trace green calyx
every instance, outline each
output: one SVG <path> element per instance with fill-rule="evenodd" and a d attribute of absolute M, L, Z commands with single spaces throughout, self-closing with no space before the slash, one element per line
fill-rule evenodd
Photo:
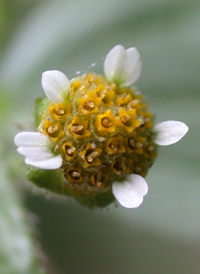
<path fill-rule="evenodd" d="M 52 192 L 61 195 L 68 196 L 72 196 L 81 204 L 91 209 L 97 208 L 101 208 L 105 207 L 114 201 L 115 199 L 111 191 L 111 190 L 107 192 L 98 194 L 94 193 L 92 195 L 86 191 L 80 191 L 71 189 L 66 183 L 62 183 L 66 180 L 63 179 L 63 174 L 62 170 L 46 170 L 38 169 L 34 167 L 28 167 L 27 170 L 26 175 L 28 180 L 32 182 L 37 186 L 40 188 L 51 191 Z"/>

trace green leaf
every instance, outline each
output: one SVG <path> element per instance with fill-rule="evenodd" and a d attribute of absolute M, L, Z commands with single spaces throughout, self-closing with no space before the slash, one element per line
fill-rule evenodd
<path fill-rule="evenodd" d="M 34 242 L 27 224 L 27 214 L 24 209 L 17 191 L 11 184 L 6 176 L 3 165 L 1 163 L 0 170 L 0 273 L 9 274 L 27 274 L 44 273 L 44 271 L 41 267 L 39 261 L 36 254 L 36 249 L 34 246 Z"/>
<path fill-rule="evenodd" d="M 38 187 L 43 188 L 62 195 L 63 194 L 64 194 L 62 178 L 62 171 L 60 170 L 45 170 L 39 169 L 32 167 L 28 167 L 27 170 L 27 179 L 31 181 L 38 186 Z"/>
<path fill-rule="evenodd" d="M 46 110 L 48 106 L 51 102 L 48 98 L 45 98 L 45 99 L 38 97 L 35 101 L 35 128 L 39 128 L 38 127 L 42 119 L 43 114 L 45 110 Z"/>

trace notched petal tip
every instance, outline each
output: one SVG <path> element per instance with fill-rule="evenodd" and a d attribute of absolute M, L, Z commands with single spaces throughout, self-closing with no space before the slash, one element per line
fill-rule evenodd
<path fill-rule="evenodd" d="M 118 202 L 124 207 L 129 208 L 136 208 L 140 206 L 143 201 L 143 197 L 147 194 L 148 190 L 148 186 L 145 179 L 141 176 L 136 174 L 131 174 L 126 176 L 125 176 L 124 180 L 119 182 L 117 181 L 113 183 L 112 188 L 113 194 Z"/>
<path fill-rule="evenodd" d="M 56 157 L 52 157 L 52 158 L 39 161 L 31 160 L 30 158 L 26 158 L 25 161 L 26 164 L 29 165 L 33 166 L 40 169 L 49 170 L 54 170 L 60 168 L 62 164 L 62 160 L 61 156 L 54 156 Z"/>
<path fill-rule="evenodd" d="M 185 123 L 178 121 L 164 121 L 166 122 L 162 122 L 155 125 L 154 130 L 154 131 L 156 134 L 154 141 L 156 144 L 164 146 L 170 145 L 175 143 L 182 139 L 186 134 L 188 132 L 189 128 Z"/>
<path fill-rule="evenodd" d="M 133 47 L 126 50 L 122 45 L 117 45 L 110 51 L 106 57 L 104 64 L 104 71 L 106 76 L 109 81 L 111 81 L 115 82 L 121 86 L 129 86 L 135 83 L 138 79 L 141 73 L 141 60 L 140 55 L 136 48 Z"/>
<path fill-rule="evenodd" d="M 64 99 L 69 91 L 70 91 L 70 82 L 66 75 L 60 71 L 56 70 L 51 70 L 43 72 L 41 82 L 43 89 L 47 97 L 53 102 L 60 103 L 64 103 Z"/>

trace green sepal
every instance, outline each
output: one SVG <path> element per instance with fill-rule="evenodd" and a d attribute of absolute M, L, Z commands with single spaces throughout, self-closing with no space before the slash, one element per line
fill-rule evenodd
<path fill-rule="evenodd" d="M 35 128 L 38 128 L 39 124 L 40 124 L 44 114 L 45 114 L 45 112 L 48 108 L 49 104 L 50 106 L 51 101 L 47 98 L 44 99 L 40 97 L 35 100 L 35 114 L 34 112 L 35 118 Z"/>
<path fill-rule="evenodd" d="M 39 187 L 42 188 L 49 190 L 55 193 L 63 195 L 64 193 L 63 189 L 62 172 L 60 169 L 54 170 L 46 170 L 38 169 L 34 167 L 28 167 L 26 174 L 28 180 L 32 182 Z"/>
<path fill-rule="evenodd" d="M 26 175 L 28 180 L 32 182 L 37 186 L 44 189 L 51 191 L 57 194 L 68 196 L 74 196 L 75 199 L 81 204 L 91 209 L 99 208 L 103 208 L 107 206 L 112 203 L 115 199 L 111 191 L 94 195 L 95 196 L 91 196 L 91 193 L 82 195 L 78 192 L 73 192 L 73 189 L 70 189 L 70 187 L 63 183 L 62 170 L 59 169 L 55 170 L 44 170 L 33 167 L 28 167 L 27 170 Z"/>
<path fill-rule="evenodd" d="M 106 192 L 98 194 L 92 197 L 75 197 L 78 202 L 84 206 L 85 206 L 91 209 L 99 208 L 103 208 L 109 205 L 115 201 L 115 198 L 111 191 L 107 192 Z"/>

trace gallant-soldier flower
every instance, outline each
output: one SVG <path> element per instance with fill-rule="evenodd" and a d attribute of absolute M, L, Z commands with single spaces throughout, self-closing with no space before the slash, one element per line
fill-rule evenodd
<path fill-rule="evenodd" d="M 157 145 L 169 145 L 178 142 L 188 131 L 187 125 L 178 121 L 168 121 L 160 123 L 154 126 L 154 117 L 143 100 L 142 96 L 133 85 L 139 77 L 141 72 L 141 61 L 140 56 L 136 48 L 125 50 L 123 46 L 117 44 L 108 54 L 105 59 L 104 66 L 105 76 L 90 73 L 75 77 L 70 81 L 62 72 L 54 70 L 44 72 L 42 76 L 42 86 L 47 97 L 46 99 L 38 99 L 36 103 L 35 118 L 36 132 L 23 132 L 16 135 L 14 140 L 20 154 L 25 155 L 25 163 L 30 166 L 26 176 L 37 185 L 63 195 L 73 196 L 81 203 L 90 207 L 104 207 L 116 199 L 121 205 L 127 208 L 134 208 L 140 205 L 148 191 L 148 187 L 145 178 L 157 155 Z"/>

